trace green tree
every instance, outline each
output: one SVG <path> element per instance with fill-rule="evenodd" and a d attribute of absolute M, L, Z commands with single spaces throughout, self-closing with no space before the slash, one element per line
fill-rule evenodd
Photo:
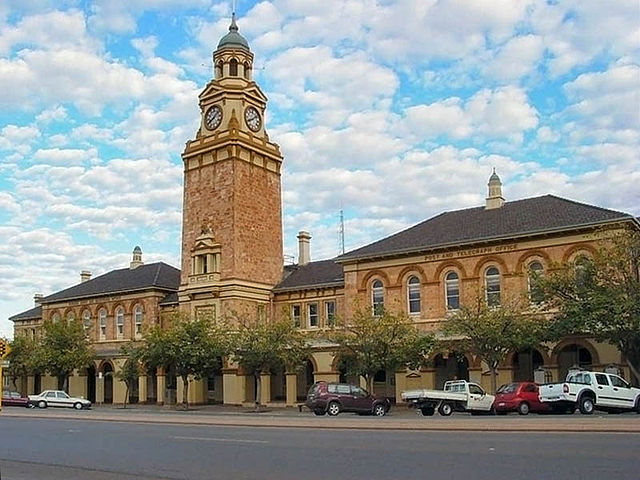
<path fill-rule="evenodd" d="M 548 331 L 547 322 L 544 317 L 536 313 L 536 307 L 519 298 L 501 300 L 501 304 L 488 306 L 483 293 L 478 293 L 471 304 L 463 305 L 448 318 L 444 322 L 442 331 L 458 349 L 472 353 L 481 358 L 489 367 L 491 378 L 491 390 L 495 393 L 497 386 L 497 373 L 498 367 L 505 359 L 509 352 L 536 347 L 547 339 Z"/>
<path fill-rule="evenodd" d="M 26 377 L 31 374 L 35 373 L 34 355 L 33 354 L 36 349 L 36 342 L 25 335 L 17 335 L 10 344 L 12 350 L 6 358 L 10 363 L 4 371 L 11 381 L 17 390 L 17 381 L 21 379 L 21 393 L 24 397 L 27 393 Z"/>
<path fill-rule="evenodd" d="M 430 354 L 435 346 L 435 339 L 433 335 L 419 332 L 411 320 L 404 315 L 396 315 L 384 310 L 378 315 L 373 315 L 370 309 L 356 308 L 355 312 L 350 319 L 336 319 L 336 326 L 328 332 L 328 336 L 331 341 L 339 345 L 339 351 L 340 361 L 349 374 L 357 375 L 363 377 L 369 391 L 372 391 L 374 375 L 381 370 L 395 370 L 402 367 L 417 368 L 427 363 Z"/>
<path fill-rule="evenodd" d="M 220 358 L 226 355 L 228 347 L 228 337 L 225 324 L 214 322 L 212 318 L 207 316 L 192 319 L 183 313 L 175 313 L 168 319 L 169 327 L 165 329 L 158 325 L 152 328 L 146 333 L 140 348 L 140 359 L 147 368 L 154 368 L 175 369 L 176 375 L 182 378 L 184 386 L 182 402 L 184 409 L 188 408 L 188 393 L 190 376 L 196 379 L 205 378 L 221 368 Z"/>
<path fill-rule="evenodd" d="M 129 400 L 129 395 L 135 382 L 137 382 L 141 371 L 140 356 L 141 352 L 139 348 L 137 348 L 134 342 L 131 342 L 121 347 L 121 352 L 125 357 L 125 362 L 115 374 L 116 378 L 120 380 L 124 383 L 126 388 L 123 408 L 125 408 Z"/>
<path fill-rule="evenodd" d="M 42 326 L 41 335 L 37 340 L 33 354 L 34 370 L 48 373 L 52 376 L 57 377 L 58 389 L 68 391 L 68 376 L 76 369 L 84 367 L 90 363 L 94 356 L 94 352 L 90 345 L 85 329 L 81 321 L 75 320 L 54 322 L 47 319 Z"/>
<path fill-rule="evenodd" d="M 292 320 L 288 318 L 271 322 L 262 320 L 244 321 L 236 318 L 237 328 L 233 336 L 231 354 L 231 359 L 248 372 L 252 372 L 256 381 L 255 403 L 257 411 L 260 405 L 261 379 L 261 373 L 270 373 L 276 367 L 283 364 L 290 372 L 299 369 L 308 357 L 310 352 L 305 335 L 296 328 Z"/>
<path fill-rule="evenodd" d="M 624 356 L 631 371 L 640 380 L 640 232 L 636 230 L 613 234 L 610 239 L 599 248 L 591 258 L 579 257 L 574 261 L 559 266 L 539 281 L 547 303 L 558 311 L 553 325 L 556 338 L 577 333 L 592 334 L 596 340 L 610 343 L 619 349 Z"/>

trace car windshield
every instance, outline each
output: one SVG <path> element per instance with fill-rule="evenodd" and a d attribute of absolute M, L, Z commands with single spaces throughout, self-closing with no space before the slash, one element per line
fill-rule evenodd
<path fill-rule="evenodd" d="M 517 391 L 518 385 L 517 383 L 509 383 L 511 384 L 506 384 L 499 387 L 496 393 L 514 393 Z"/>

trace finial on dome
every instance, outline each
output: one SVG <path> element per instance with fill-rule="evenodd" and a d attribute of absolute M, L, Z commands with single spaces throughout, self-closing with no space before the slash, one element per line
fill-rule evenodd
<path fill-rule="evenodd" d="M 232 32 L 238 32 L 238 28 L 236 22 L 236 16 L 235 12 L 236 11 L 232 12 L 232 18 L 231 23 L 229 27 L 229 31 Z"/>
<path fill-rule="evenodd" d="M 502 184 L 500 179 L 495 170 L 495 167 L 493 167 L 493 172 L 489 179 L 488 187 L 489 187 L 488 197 L 486 198 L 486 202 L 485 209 L 490 209 L 499 208 L 504 205 L 505 200 L 502 194 Z"/>

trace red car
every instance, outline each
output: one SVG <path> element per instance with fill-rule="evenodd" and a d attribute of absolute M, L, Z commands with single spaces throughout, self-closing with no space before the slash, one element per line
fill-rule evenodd
<path fill-rule="evenodd" d="M 335 416 L 342 412 L 352 412 L 362 414 L 369 414 L 377 416 L 384 416 L 390 410 L 390 401 L 386 398 L 373 396 L 359 386 L 349 384 L 328 382 L 321 381 L 315 383 L 309 390 L 305 405 L 317 415 L 324 415 L 325 413 L 331 416 Z"/>
<path fill-rule="evenodd" d="M 535 383 L 531 382 L 516 382 L 504 385 L 497 390 L 494 403 L 494 407 L 497 414 L 505 414 L 509 412 L 517 411 L 521 415 L 526 415 L 530 412 L 544 413 L 550 410 L 547 404 L 540 402 L 538 395 L 539 386 Z"/>
<path fill-rule="evenodd" d="M 22 397 L 18 392 L 6 391 L 2 391 L 2 406 L 17 406 L 22 407 L 33 408 L 33 406 L 27 397 Z"/>

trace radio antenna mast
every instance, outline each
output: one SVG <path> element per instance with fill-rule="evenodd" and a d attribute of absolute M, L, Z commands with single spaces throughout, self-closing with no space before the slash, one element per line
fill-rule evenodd
<path fill-rule="evenodd" d="M 345 239 L 344 218 L 344 214 L 342 208 L 340 211 L 340 223 L 339 232 L 340 236 L 341 254 L 345 254 Z"/>

